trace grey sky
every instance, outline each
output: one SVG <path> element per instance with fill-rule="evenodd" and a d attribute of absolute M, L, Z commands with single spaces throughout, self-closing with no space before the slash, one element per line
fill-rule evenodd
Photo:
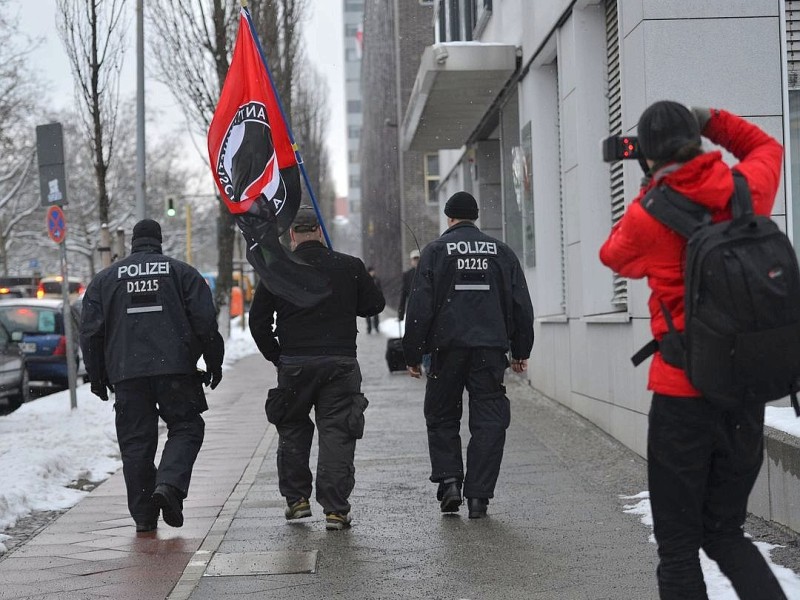
<path fill-rule="evenodd" d="M 338 195 L 346 194 L 347 180 L 346 147 L 341 142 L 345 140 L 344 107 L 344 83 L 342 33 L 342 8 L 340 0 L 313 0 L 308 4 L 312 12 L 305 24 L 306 52 L 310 60 L 327 80 L 330 93 L 330 119 L 328 131 L 328 144 L 331 156 L 331 165 Z M 14 0 L 20 16 L 20 29 L 27 34 L 42 39 L 42 44 L 32 56 L 32 68 L 40 72 L 47 88 L 44 96 L 57 109 L 71 107 L 74 101 L 73 87 L 69 64 L 56 30 L 56 0 Z M 161 113 L 165 122 L 179 118 L 177 104 L 165 86 L 149 78 L 146 82 L 146 106 Z M 128 38 L 129 49 L 126 55 L 121 90 L 123 97 L 133 97 L 135 93 L 135 0 L 129 0 L 128 7 L 130 12 Z M 198 166 L 207 164 L 204 139 L 194 139 L 203 154 L 194 153 Z"/>

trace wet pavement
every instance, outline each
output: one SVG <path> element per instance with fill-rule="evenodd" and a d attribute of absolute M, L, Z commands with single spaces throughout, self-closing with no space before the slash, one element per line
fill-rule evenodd
<path fill-rule="evenodd" d="M 356 486 L 351 498 L 353 527 L 344 531 L 326 531 L 321 507 L 312 501 L 313 517 L 288 523 L 283 516 L 284 501 L 278 493 L 275 463 L 276 435 L 263 416 L 263 400 L 275 380 L 274 368 L 259 356 L 247 357 L 228 370 L 220 387 L 209 395 L 206 436 L 185 508 L 186 525 L 178 530 L 161 524 L 155 534 L 137 535 L 127 514 L 121 472 L 111 478 L 0 562 L 0 598 L 73 599 L 113 598 L 218 600 L 232 598 L 383 599 L 484 599 L 611 600 L 656 598 L 655 579 L 656 550 L 638 517 L 623 513 L 624 496 L 646 490 L 645 462 L 573 413 L 536 394 L 525 382 L 508 373 L 512 417 L 500 479 L 486 519 L 468 520 L 465 506 L 458 515 L 441 516 L 435 497 L 436 486 L 428 481 L 429 467 L 422 407 L 424 383 L 401 374 L 389 374 L 384 363 L 385 338 L 359 334 L 359 353 L 369 405 L 365 437 L 356 450 Z M 786 544 L 783 556 L 789 563 L 799 560 L 795 536 L 754 521 L 752 530 L 758 538 Z"/>

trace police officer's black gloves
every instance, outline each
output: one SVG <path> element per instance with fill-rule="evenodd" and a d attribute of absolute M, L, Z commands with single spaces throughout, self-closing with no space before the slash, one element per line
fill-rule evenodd
<path fill-rule="evenodd" d="M 203 374 L 203 383 L 206 387 L 210 387 L 213 391 L 219 384 L 222 378 L 222 371 L 221 367 L 217 367 L 219 368 L 212 369 L 208 371 Z"/>
<path fill-rule="evenodd" d="M 113 394 L 114 390 L 112 386 L 106 382 L 92 382 L 90 385 L 90 389 L 93 394 L 97 396 L 104 401 L 108 401 L 109 397 L 108 396 L 107 390 L 110 390 Z"/>
<path fill-rule="evenodd" d="M 218 386 L 222 379 L 222 368 L 217 368 L 219 369 L 212 370 L 211 373 L 210 388 L 213 390 Z"/>

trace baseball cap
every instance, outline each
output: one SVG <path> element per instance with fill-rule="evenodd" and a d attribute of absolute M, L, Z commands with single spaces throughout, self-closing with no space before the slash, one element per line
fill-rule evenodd
<path fill-rule="evenodd" d="M 415 249 L 411 251 L 410 250 L 409 257 L 411 259 L 419 258 L 420 257 L 420 253 L 419 250 Z"/>
<path fill-rule="evenodd" d="M 292 225 L 292 229 L 296 232 L 311 232 L 316 230 L 319 226 L 319 222 L 315 211 L 313 207 L 309 205 L 301 205 L 299 208 Z"/>

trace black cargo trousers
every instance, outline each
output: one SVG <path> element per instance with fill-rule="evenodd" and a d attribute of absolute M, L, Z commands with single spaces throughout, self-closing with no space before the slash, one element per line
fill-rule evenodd
<path fill-rule="evenodd" d="M 667 396 L 656 393 L 653 397 L 649 416 L 648 439 L 648 474 L 650 499 L 660 562 L 657 572 L 661 600 L 708 600 L 699 558 L 701 547 L 731 582 L 741 600 L 786 600 L 785 596 L 764 558 L 742 529 L 746 518 L 748 498 L 762 465 L 764 404 L 732 410 L 721 410 L 704 398 Z"/>
<path fill-rule="evenodd" d="M 204 438 L 204 422 L 200 414 L 208 408 L 200 377 L 196 375 L 164 375 L 129 379 L 115 384 L 115 419 L 118 441 L 121 453 L 130 514 L 137 523 L 154 523 L 159 511 L 150 499 L 155 486 L 162 483 L 170 484 L 179 490 L 184 499 L 187 495 L 194 463 Z M 158 468 L 154 464 L 158 440 L 158 416 L 166 423 L 168 432 Z"/>
<path fill-rule="evenodd" d="M 464 484 L 464 496 L 468 498 L 492 498 L 502 460 L 507 429 L 510 423 L 510 403 L 505 394 L 504 375 L 508 362 L 505 351 L 497 348 L 453 348 L 439 350 L 433 353 L 431 366 L 427 380 L 424 407 L 432 472 L 430 481 L 440 483 L 446 479 L 455 478 Z M 469 395 L 469 430 L 471 435 L 467 450 L 467 469 L 465 478 L 462 458 L 460 423 L 463 410 L 462 397 L 465 386 Z"/>
<path fill-rule="evenodd" d="M 314 426 L 310 418 L 310 411 L 313 406 L 319 437 L 319 448 L 316 475 L 316 498 L 326 514 L 333 513 L 347 514 L 351 507 L 348 500 L 355 483 L 354 454 L 357 440 L 364 436 L 364 411 L 369 403 L 360 391 L 362 378 L 359 364 L 355 358 L 344 356 L 282 356 L 278 368 L 278 387 L 269 391 L 266 408 L 268 420 L 276 426 L 279 437 L 277 460 L 280 493 L 291 503 L 301 498 L 309 499 L 312 491 L 312 475 L 309 465 Z"/>

